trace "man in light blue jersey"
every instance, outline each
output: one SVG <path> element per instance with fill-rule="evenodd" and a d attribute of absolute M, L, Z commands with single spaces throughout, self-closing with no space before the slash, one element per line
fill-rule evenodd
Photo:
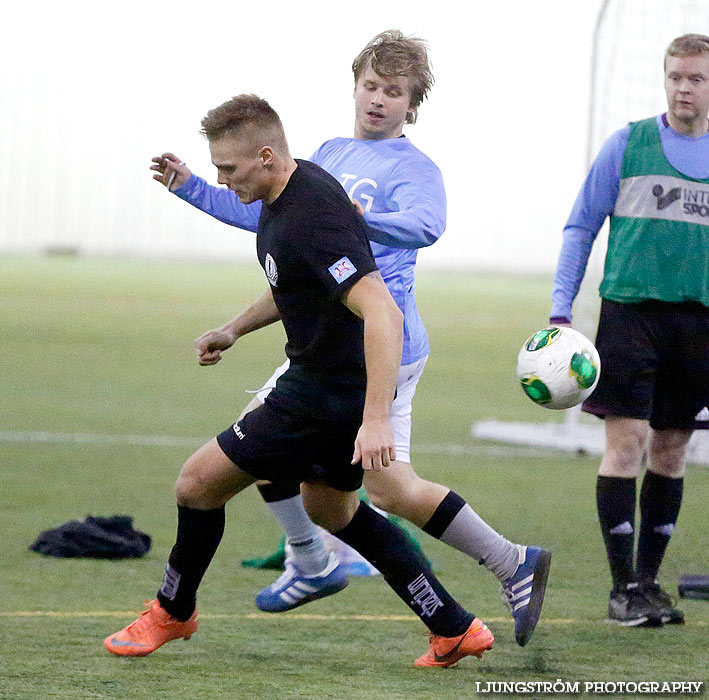
<path fill-rule="evenodd" d="M 385 282 L 405 318 L 402 362 L 391 419 L 396 445 L 397 460 L 385 471 L 366 475 L 364 484 L 375 506 L 409 520 L 433 536 L 479 561 L 498 577 L 511 604 L 516 638 L 520 645 L 527 644 L 540 616 L 551 554 L 547 551 L 511 543 L 486 524 L 459 495 L 442 485 L 422 479 L 412 470 L 410 457 L 411 403 L 429 353 L 428 337 L 416 305 L 414 271 L 418 249 L 433 244 L 445 230 L 446 198 L 441 174 L 437 166 L 403 135 L 404 124 L 414 124 L 419 107 L 433 83 L 425 42 L 397 31 L 386 31 L 374 38 L 353 62 L 355 114 L 354 138 L 335 138 L 324 143 L 310 159 L 338 179 L 367 224 L 373 253 Z M 272 612 L 284 611 L 340 590 L 347 584 L 347 576 L 304 511 L 300 494 L 269 483 L 259 487 L 266 502 L 285 528 L 290 553 L 284 575 L 257 595 L 258 608 Z M 178 196 L 223 222 L 249 230 L 256 230 L 260 214 L 260 205 L 243 205 L 233 192 L 211 186 L 191 172 L 174 154 L 167 153 L 153 159 L 154 177 Z M 209 349 L 216 358 L 235 342 L 234 331 L 238 318 L 223 327 L 210 331 L 196 341 L 199 352 Z M 244 412 L 261 405 L 287 365 L 280 368 Z M 243 314 L 258 312 L 256 304 Z"/>
<path fill-rule="evenodd" d="M 665 55 L 667 113 L 628 125 L 613 134 L 602 147 L 579 194 L 564 233 L 552 297 L 551 323 L 570 325 L 572 303 L 578 291 L 595 238 L 606 217 L 610 217 L 609 245 L 600 291 L 602 303 L 596 343 L 601 357 L 602 372 L 598 387 L 582 408 L 605 419 L 606 447 L 597 478 L 597 509 L 613 582 L 608 605 L 609 618 L 622 626 L 659 626 L 665 623 L 684 623 L 684 616 L 658 582 L 657 577 L 682 502 L 686 449 L 694 428 L 709 428 L 709 44 L 708 36 L 689 34 L 673 40 Z M 647 452 L 647 466 L 640 493 L 640 530 L 634 564 L 636 481 Z"/>

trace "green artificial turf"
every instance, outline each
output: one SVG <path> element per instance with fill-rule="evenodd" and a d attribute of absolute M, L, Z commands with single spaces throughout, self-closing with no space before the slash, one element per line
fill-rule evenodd
<path fill-rule="evenodd" d="M 200 629 L 189 642 L 173 642 L 144 659 L 114 658 L 103 649 L 102 638 L 133 620 L 143 600 L 154 597 L 174 536 L 176 516 L 172 488 L 179 469 L 192 450 L 230 424 L 249 400 L 245 390 L 258 388 L 283 358 L 283 331 L 276 325 L 240 340 L 217 367 L 199 368 L 192 349 L 195 337 L 231 318 L 265 290 L 265 278 L 257 266 L 65 258 L 0 258 L 0 653 L 0 698 L 35 700 L 41 698 L 456 698 L 495 695 L 481 692 L 487 682 L 581 682 L 579 697 L 597 697 L 584 689 L 584 681 L 707 681 L 709 662 L 709 601 L 681 600 L 688 624 L 658 629 L 620 629 L 605 622 L 609 577 L 595 511 L 595 480 L 598 458 L 488 444 L 471 438 L 470 423 L 487 418 L 518 421 L 562 421 L 562 416 L 534 406 L 519 389 L 514 374 L 515 355 L 524 340 L 547 321 L 550 279 L 493 274 L 420 271 L 417 298 L 431 338 L 432 354 L 414 402 L 413 463 L 420 475 L 453 488 L 507 538 L 550 548 L 555 553 L 542 619 L 531 643 L 523 649 L 514 644 L 512 621 L 499 602 L 497 580 L 476 563 L 416 530 L 417 537 L 448 589 L 492 628 L 496 646 L 481 659 L 467 658 L 455 670 L 413 669 L 413 660 L 427 648 L 427 631 L 379 578 L 355 579 L 344 592 L 283 615 L 258 615 L 253 594 L 273 580 L 274 572 L 241 568 L 239 559 L 265 555 L 276 548 L 281 532 L 254 490 L 240 495 L 228 505 L 226 535 L 199 592 Z M 118 561 L 48 559 L 27 549 L 39 532 L 72 519 L 121 513 L 133 515 L 136 527 L 152 535 L 154 548 L 143 559 Z M 709 469 L 689 466 L 684 504 L 661 574 L 664 587 L 674 594 L 680 573 L 707 573 Z M 549 697 L 548 693 L 513 693 L 505 697 Z"/>

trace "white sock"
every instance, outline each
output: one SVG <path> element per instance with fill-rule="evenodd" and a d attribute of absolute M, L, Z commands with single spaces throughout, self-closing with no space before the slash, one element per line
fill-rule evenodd
<path fill-rule="evenodd" d="M 439 539 L 445 543 L 472 557 L 481 563 L 502 581 L 511 577 L 517 569 L 523 551 L 522 546 L 511 542 L 503 537 L 485 522 L 467 503 L 458 513 Z"/>
<path fill-rule="evenodd" d="M 289 558 L 301 572 L 307 575 L 317 575 L 327 567 L 329 558 L 329 551 L 325 545 L 319 529 L 310 519 L 304 507 L 301 494 L 293 497 L 279 501 L 267 502 L 268 507 L 277 518 L 285 530 L 286 536 L 287 549 L 292 554 Z"/>

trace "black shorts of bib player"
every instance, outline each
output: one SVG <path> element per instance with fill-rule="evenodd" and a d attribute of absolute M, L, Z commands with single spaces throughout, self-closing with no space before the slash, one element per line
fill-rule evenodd
<path fill-rule="evenodd" d="M 317 166 L 291 158 L 279 118 L 267 102 L 253 95 L 241 95 L 211 111 L 202 123 L 220 184 L 226 184 L 243 202 L 263 201 L 257 236 L 257 254 L 270 288 L 244 317 L 200 338 L 197 347 L 200 364 L 215 364 L 239 336 L 280 320 L 287 335 L 286 353 L 292 363 L 264 405 L 199 449 L 183 466 L 175 488 L 178 508 L 177 540 L 170 555 L 163 583 L 148 613 L 103 642 L 113 654 L 144 656 L 171 639 L 190 636 L 196 629 L 196 592 L 223 535 L 226 503 L 235 495 L 261 478 L 278 483 L 299 482 L 310 517 L 365 556 L 381 571 L 389 585 L 428 627 L 437 641 L 435 665 L 450 665 L 469 653 L 479 655 L 493 643 L 488 629 L 449 595 L 402 531 L 356 497 L 364 469 L 380 470 L 396 459 L 389 415 L 399 369 L 403 330 L 403 317 L 377 271 L 362 222 L 339 183 Z"/>
<path fill-rule="evenodd" d="M 621 304 L 603 299 L 596 341 L 596 346 L 601 358 L 602 374 L 596 390 L 583 404 L 584 411 L 600 416 L 617 415 L 648 421 L 652 430 L 689 430 L 706 428 L 706 420 L 701 420 L 709 395 L 709 307 L 697 302 L 674 303 L 652 300 L 631 304 Z"/>

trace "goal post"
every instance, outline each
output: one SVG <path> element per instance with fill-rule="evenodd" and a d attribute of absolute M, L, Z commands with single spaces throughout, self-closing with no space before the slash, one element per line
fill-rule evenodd
<path fill-rule="evenodd" d="M 691 32 L 709 34 L 709 2 L 705 0 L 677 0 L 671 3 L 654 0 L 603 0 L 597 16 L 593 32 L 590 74 L 590 94 L 587 135 L 586 164 L 589 168 L 604 141 L 615 131 L 632 120 L 642 119 L 666 110 L 666 102 L 663 86 L 663 59 L 666 48 L 675 37 Z M 579 406 L 564 412 L 563 422 L 519 423 L 490 420 L 477 422 L 472 425 L 472 437 L 507 443 L 553 449 L 582 454 L 602 454 L 605 447 L 603 425 L 598 419 L 582 418 Z M 590 339 L 595 337 L 600 307 L 599 289 L 607 246 L 608 226 L 607 221 L 594 244 L 579 293 L 574 303 L 574 326 Z M 688 461 L 709 465 L 709 430 L 695 431 L 689 446 Z"/>

